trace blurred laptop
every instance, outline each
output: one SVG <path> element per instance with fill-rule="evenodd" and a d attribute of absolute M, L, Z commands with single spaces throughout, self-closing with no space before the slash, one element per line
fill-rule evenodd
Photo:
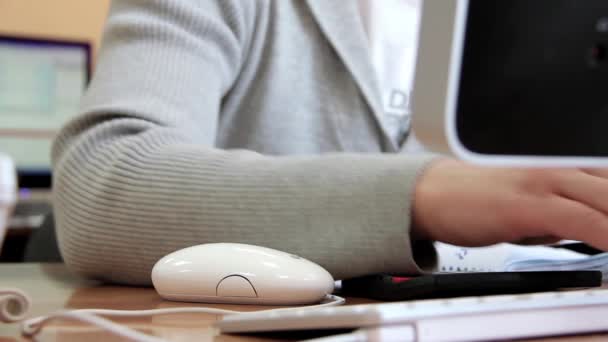
<path fill-rule="evenodd" d="M 43 221 L 45 216 L 51 212 L 51 185 L 52 181 L 50 157 L 51 144 L 59 128 L 78 113 L 79 102 L 89 80 L 91 72 L 91 47 L 90 43 L 52 39 L 5 35 L 0 35 L 0 151 L 12 157 L 16 165 L 18 177 L 19 199 L 12 218 L 9 222 L 9 228 L 37 228 Z"/>

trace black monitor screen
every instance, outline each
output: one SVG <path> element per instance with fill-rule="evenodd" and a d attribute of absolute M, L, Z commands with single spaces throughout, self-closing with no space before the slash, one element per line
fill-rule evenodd
<path fill-rule="evenodd" d="M 467 149 L 483 154 L 563 156 L 608 156 L 608 0 L 505 0 L 501 1 L 471 0 L 468 15 L 457 109 L 457 127 L 460 140 Z"/>

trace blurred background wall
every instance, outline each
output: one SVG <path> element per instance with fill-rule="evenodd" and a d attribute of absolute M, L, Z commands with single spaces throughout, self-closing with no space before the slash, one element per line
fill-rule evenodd
<path fill-rule="evenodd" d="M 109 6 L 110 0 L 0 0 L 0 33 L 26 34 L 41 37 L 86 40 L 92 41 L 96 49 L 99 45 L 99 41 Z"/>

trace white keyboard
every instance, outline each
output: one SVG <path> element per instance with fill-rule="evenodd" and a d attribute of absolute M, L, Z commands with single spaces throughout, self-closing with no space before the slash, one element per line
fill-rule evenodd
<path fill-rule="evenodd" d="M 608 331 L 608 289 L 559 292 L 550 292 L 520 295 L 506 295 L 462 298 L 345 306 L 273 312 L 259 312 L 226 316 L 215 325 L 224 333 L 245 333 L 278 331 L 359 328 L 375 329 L 379 327 L 398 332 L 400 341 L 476 341 L 521 338 Z"/>

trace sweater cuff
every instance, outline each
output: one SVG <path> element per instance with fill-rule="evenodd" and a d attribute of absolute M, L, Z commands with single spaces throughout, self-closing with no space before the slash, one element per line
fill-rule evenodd
<path fill-rule="evenodd" d="M 410 173 L 405 175 L 404 184 L 407 188 L 409 192 L 409 197 L 404 200 L 405 206 L 401 208 L 402 212 L 399 218 L 403 224 L 401 229 L 393 237 L 401 241 L 396 244 L 392 244 L 393 248 L 397 245 L 401 246 L 398 252 L 393 254 L 393 258 L 398 255 L 387 267 L 386 273 L 401 275 L 414 275 L 434 273 L 437 269 L 438 263 L 438 255 L 433 241 L 416 237 L 413 233 L 414 228 L 413 219 L 413 207 L 415 200 L 414 196 L 417 181 L 433 162 L 442 157 L 439 155 L 430 153 L 416 156 L 407 156 L 410 162 L 414 160 L 417 165 L 415 173 Z"/>

